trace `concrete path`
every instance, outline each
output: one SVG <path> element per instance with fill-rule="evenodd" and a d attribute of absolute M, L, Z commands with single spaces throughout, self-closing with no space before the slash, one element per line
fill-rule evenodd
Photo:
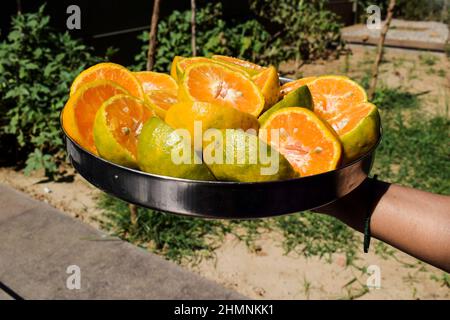
<path fill-rule="evenodd" d="M 34 200 L 0 183 L 0 300 L 13 298 L 36 299 L 242 299 L 246 298 L 237 293 L 226 289 L 157 256 L 123 241 L 109 237 L 101 232 L 62 213 L 46 204 Z M 76 286 L 76 268 L 67 274 L 67 267 L 77 265 L 80 272 L 80 289 L 67 289 L 67 281 Z"/>

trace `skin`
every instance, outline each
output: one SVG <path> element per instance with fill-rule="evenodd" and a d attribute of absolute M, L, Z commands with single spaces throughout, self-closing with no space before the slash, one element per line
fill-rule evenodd
<path fill-rule="evenodd" d="M 373 207 L 370 226 L 372 236 L 397 248 L 402 251 L 450 273 L 450 197 L 422 191 L 370 179 L 366 179 L 361 186 L 343 198 L 331 204 L 316 210 L 317 212 L 330 215 L 342 221 L 357 231 L 363 232 L 366 212 Z"/>

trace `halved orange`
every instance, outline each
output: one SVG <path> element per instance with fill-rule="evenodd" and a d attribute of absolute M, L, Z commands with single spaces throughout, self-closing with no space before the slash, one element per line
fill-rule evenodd
<path fill-rule="evenodd" d="M 307 84 L 314 101 L 314 111 L 324 119 L 329 119 L 341 113 L 346 109 L 354 105 L 367 101 L 367 96 L 365 90 L 355 82 L 344 76 L 322 76 Z"/>
<path fill-rule="evenodd" d="M 164 90 L 172 93 L 176 95 L 178 91 L 178 85 L 176 81 L 172 77 L 167 74 L 149 71 L 143 71 L 139 72 L 133 72 L 142 85 L 144 92 L 147 94 L 152 91 L 159 90 Z"/>
<path fill-rule="evenodd" d="M 276 103 L 278 102 L 280 87 L 278 74 L 276 69 L 274 66 L 270 66 L 251 78 L 261 91 L 265 99 L 264 111 L 268 109 Z"/>
<path fill-rule="evenodd" d="M 93 135 L 93 128 L 95 116 L 97 111 L 101 106 L 103 102 L 115 95 L 120 94 L 129 94 L 126 90 L 114 82 L 107 80 L 95 80 L 81 86 L 69 99 L 64 108 L 62 115 L 64 128 L 68 135 L 74 139 L 75 141 L 88 150 L 96 154 L 97 152 L 94 142 Z"/>
<path fill-rule="evenodd" d="M 380 117 L 376 106 L 368 102 L 363 102 L 363 103 L 351 106 L 344 110 L 334 117 L 327 120 L 327 121 L 338 134 L 343 146 L 344 156 L 344 161 L 347 162 L 351 161 L 368 152 L 375 144 L 378 140 L 380 132 Z"/>
<path fill-rule="evenodd" d="M 313 112 L 305 108 L 295 107 L 287 107 L 279 110 L 272 114 L 260 129 L 259 137 L 275 147 L 290 163 L 301 176 L 307 176 L 321 173 L 333 170 L 338 166 L 341 158 L 342 146 L 337 136 L 333 130 Z M 278 133 L 278 138 L 273 134 Z"/>
<path fill-rule="evenodd" d="M 94 125 L 94 139 L 99 155 L 103 158 L 118 164 L 130 167 L 137 167 L 136 158 L 138 137 L 145 121 L 154 115 L 154 111 L 149 108 L 144 101 L 128 95 L 116 95 L 103 103 L 101 107 L 97 112 Z"/>
<path fill-rule="evenodd" d="M 304 85 L 306 85 L 318 78 L 314 76 L 310 76 L 312 77 L 307 77 L 299 79 L 289 82 L 286 83 L 281 86 L 280 93 L 281 96 L 284 96 L 298 88 Z"/>
<path fill-rule="evenodd" d="M 241 111 L 249 113 L 256 117 L 260 114 L 264 106 L 264 98 L 260 90 L 249 78 L 242 74 L 219 64 L 213 63 L 196 63 L 187 68 L 180 84 L 179 101 L 199 101 L 212 103 L 221 106 L 233 107 Z"/>
<path fill-rule="evenodd" d="M 90 82 L 96 80 L 109 80 L 117 83 L 128 91 L 132 95 L 136 97 L 141 99 L 145 99 L 145 95 L 142 87 L 140 83 L 133 73 L 124 67 L 120 65 L 113 63 L 100 63 L 85 70 L 79 74 L 73 82 L 70 91 L 70 95 L 73 95 L 77 89 L 79 89 L 82 85 Z"/>
<path fill-rule="evenodd" d="M 165 112 L 174 104 L 178 102 L 178 85 L 176 81 L 170 76 L 166 74 L 148 71 L 143 71 L 141 72 L 135 72 L 134 74 L 142 84 L 145 93 L 150 103 L 155 111 L 156 111 L 157 115 L 164 119 L 165 116 Z"/>
<path fill-rule="evenodd" d="M 261 66 L 245 60 L 229 56 L 219 55 L 213 55 L 211 59 L 226 63 L 227 64 L 235 65 L 240 67 L 244 70 L 251 75 L 254 75 L 265 69 L 265 68 Z"/>

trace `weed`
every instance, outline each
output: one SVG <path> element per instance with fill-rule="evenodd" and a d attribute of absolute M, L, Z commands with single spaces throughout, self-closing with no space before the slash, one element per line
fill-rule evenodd
<path fill-rule="evenodd" d="M 421 54 L 420 56 L 419 54 L 419 59 L 422 64 L 428 66 L 434 66 L 439 59 L 435 56 L 430 54 Z"/>

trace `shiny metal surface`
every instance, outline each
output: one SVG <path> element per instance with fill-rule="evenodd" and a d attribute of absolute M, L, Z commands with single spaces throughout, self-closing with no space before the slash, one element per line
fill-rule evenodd
<path fill-rule="evenodd" d="M 223 182 L 219 181 L 198 181 L 154 175 L 120 166 L 100 158 L 85 150 L 69 137 L 63 130 L 65 136 L 68 155 L 74 167 L 86 180 L 107 193 L 129 202 L 145 207 L 173 213 L 210 218 L 228 218 L 233 219 L 271 217 L 316 208 L 324 205 L 346 195 L 362 183 L 369 173 L 373 162 L 376 146 L 369 152 L 357 160 L 336 170 L 317 175 L 288 180 L 257 183 Z"/>

